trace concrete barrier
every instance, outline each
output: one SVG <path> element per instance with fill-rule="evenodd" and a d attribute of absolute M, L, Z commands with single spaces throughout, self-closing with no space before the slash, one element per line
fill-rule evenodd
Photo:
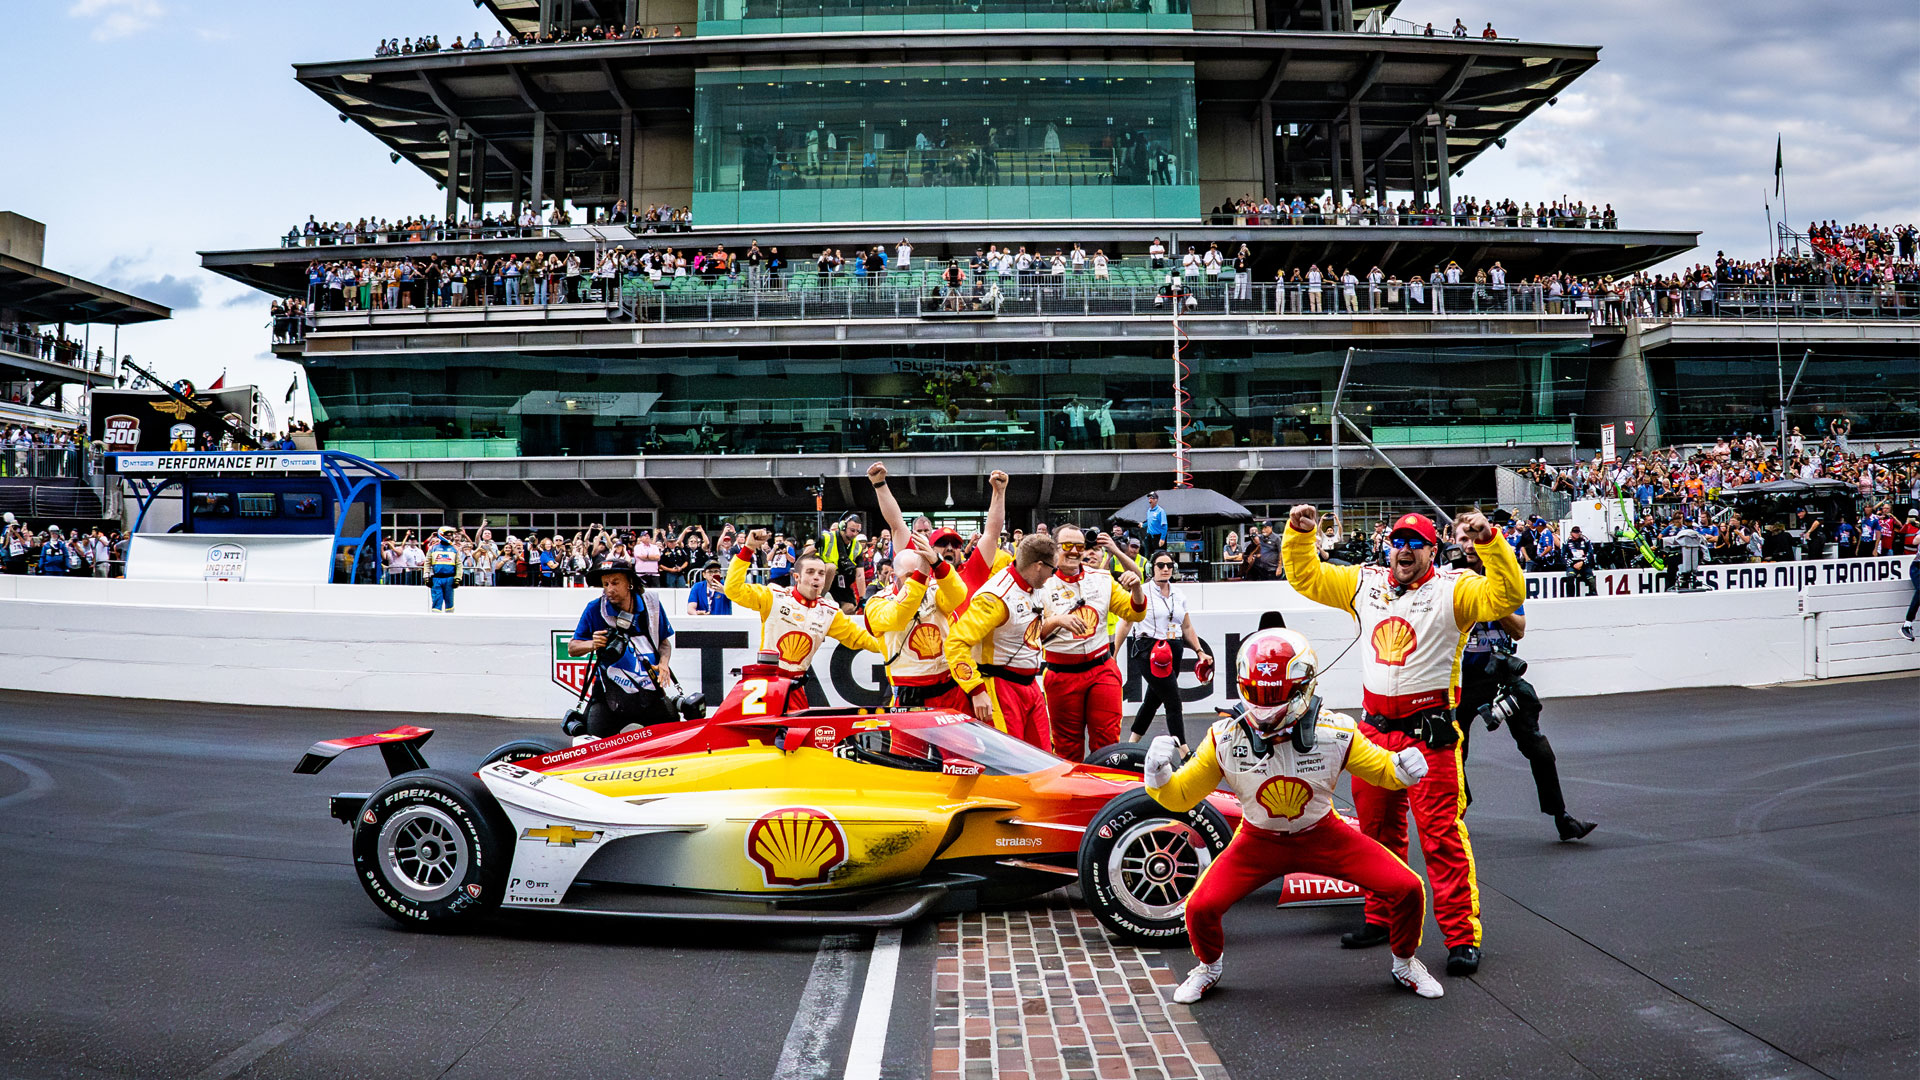
<path fill-rule="evenodd" d="M 594 592 L 580 589 L 462 589 L 456 615 L 433 614 L 423 587 L 311 586 L 230 582 L 152 582 L 0 576 L 0 688 L 169 700 L 557 719 L 573 696 L 554 681 L 553 630 L 570 630 Z M 1536 600 L 1528 604 L 1529 631 L 1522 648 L 1535 687 L 1550 697 L 1723 685 L 1754 685 L 1877 671 L 1920 670 L 1920 649 L 1897 635 L 1898 620 L 1910 591 L 1904 580 L 1702 593 L 1619 596 L 1606 601 Z M 1359 651 L 1351 616 L 1308 603 L 1281 583 L 1193 587 L 1196 631 L 1223 660 L 1255 628 L 1260 610 L 1276 609 L 1315 643 L 1324 663 L 1323 694 L 1336 707 L 1359 701 Z M 685 616 L 683 596 L 668 590 L 662 597 L 678 634 L 672 667 L 683 685 L 704 689 L 715 702 L 731 686 L 731 671 L 748 661 L 757 628 L 753 616 Z M 832 648 L 816 663 L 816 695 L 829 704 L 875 704 L 884 694 L 879 657 Z M 1189 716 L 1207 716 L 1231 694 L 1229 665 L 1208 688 L 1188 683 Z M 1140 683 L 1122 660 L 1131 711 Z"/>

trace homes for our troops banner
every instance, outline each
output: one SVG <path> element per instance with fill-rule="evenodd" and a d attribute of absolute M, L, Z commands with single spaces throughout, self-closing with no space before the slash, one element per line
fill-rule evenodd
<path fill-rule="evenodd" d="M 1729 591 L 1775 588 L 1803 589 L 1809 586 L 1897 580 L 1904 578 L 1911 555 L 1868 558 L 1778 563 L 1703 565 L 1700 569 L 1700 585 L 1704 590 Z M 1673 573 L 1641 568 L 1595 572 L 1597 597 L 1642 595 L 1673 590 Z M 1527 596 L 1529 600 L 1585 596 L 1585 588 L 1562 573 L 1527 573 Z"/>

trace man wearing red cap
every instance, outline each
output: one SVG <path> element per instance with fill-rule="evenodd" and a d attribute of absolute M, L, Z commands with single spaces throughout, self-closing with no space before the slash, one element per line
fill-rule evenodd
<path fill-rule="evenodd" d="M 1323 566 L 1314 543 L 1319 513 L 1309 504 L 1292 509 L 1281 551 L 1288 581 L 1305 597 L 1356 615 L 1363 645 L 1363 734 L 1389 752 L 1418 746 L 1430 765 L 1426 782 L 1410 792 L 1390 791 L 1355 778 L 1352 792 L 1361 830 L 1403 859 L 1407 849 L 1407 812 L 1413 812 L 1432 889 L 1435 914 L 1449 947 L 1448 974 L 1473 974 L 1479 965 L 1482 931 L 1471 844 L 1463 817 L 1467 802 L 1459 730 L 1450 712 L 1460 697 L 1460 657 L 1473 624 L 1500 619 L 1517 609 L 1525 598 L 1524 578 L 1510 546 L 1477 510 L 1462 514 L 1455 525 L 1474 541 L 1486 576 L 1434 567 L 1438 536 L 1432 521 L 1421 514 L 1404 514 L 1390 529 L 1388 567 Z M 1342 936 L 1343 947 L 1362 948 L 1387 942 L 1389 917 L 1382 899 L 1369 895 L 1362 930 Z"/>
<path fill-rule="evenodd" d="M 1147 599 L 1139 574 L 1128 571 L 1116 576 L 1090 563 L 1085 534 L 1076 525 L 1062 525 L 1055 534 L 1059 557 L 1055 574 L 1039 594 L 1048 615 L 1066 617 L 1066 626 L 1043 641 L 1046 670 L 1044 689 L 1054 754 L 1071 761 L 1084 761 L 1088 752 L 1119 742 L 1122 705 L 1122 683 L 1107 630 L 1109 614 L 1136 621 L 1144 615 Z"/>

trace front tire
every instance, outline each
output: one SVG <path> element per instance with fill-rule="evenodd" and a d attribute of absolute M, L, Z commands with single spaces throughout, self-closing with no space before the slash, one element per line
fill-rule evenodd
<path fill-rule="evenodd" d="M 1232 831 L 1224 815 L 1204 801 L 1182 814 L 1164 808 L 1141 788 L 1114 797 L 1090 820 L 1080 848 L 1079 871 L 1082 893 L 1092 913 L 1113 935 L 1154 946 L 1178 946 L 1186 943 L 1185 902 L 1203 872 L 1226 847 Z"/>
<path fill-rule="evenodd" d="M 561 737 L 534 737 L 507 742 L 496 748 L 484 756 L 477 768 L 482 770 L 487 765 L 502 761 L 511 763 L 541 756 L 571 747 L 572 740 Z"/>
<path fill-rule="evenodd" d="M 1144 770 L 1147 745 L 1139 741 L 1126 741 L 1108 745 L 1088 754 L 1085 760 L 1086 764 L 1106 768 L 1140 772 Z"/>
<path fill-rule="evenodd" d="M 442 931 L 458 928 L 499 904 L 512 852 L 512 829 L 498 804 L 477 777 L 440 770 L 420 770 L 395 777 L 368 798 L 354 827 L 353 850 L 356 874 L 369 896 L 383 912 L 408 929 Z"/>

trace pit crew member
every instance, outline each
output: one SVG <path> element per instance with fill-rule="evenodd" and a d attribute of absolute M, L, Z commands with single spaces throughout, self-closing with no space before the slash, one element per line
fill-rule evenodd
<path fill-rule="evenodd" d="M 757 662 L 794 679 L 787 705 L 789 709 L 807 707 L 804 693 L 797 680 L 809 670 L 822 638 L 829 636 L 846 647 L 881 653 L 881 643 L 825 596 L 834 573 L 834 566 L 812 552 L 802 554 L 794 565 L 791 585 L 761 585 L 749 583 L 746 577 L 755 557 L 771 537 L 766 529 L 751 531 L 727 570 L 724 593 L 735 604 L 761 614 L 761 630 Z"/>
<path fill-rule="evenodd" d="M 967 591 L 958 571 L 946 560 L 936 555 L 925 534 L 908 532 L 908 545 L 892 560 L 896 575 L 893 585 L 869 598 L 865 611 L 865 626 L 883 642 L 887 677 L 893 689 L 893 704 L 897 707 L 941 707 L 971 713 L 969 698 L 954 682 L 945 657 L 945 645 L 953 613 L 966 603 Z"/>
<path fill-rule="evenodd" d="M 453 613 L 455 590 L 459 582 L 461 555 L 454 543 L 455 528 L 444 525 L 438 529 L 426 555 L 428 571 L 427 583 L 430 591 L 434 611 Z"/>
<path fill-rule="evenodd" d="M 954 681 L 970 697 L 970 710 L 977 718 L 1036 747 L 1050 750 L 1052 743 L 1045 698 L 1037 682 L 1042 672 L 1042 640 L 1070 623 L 1067 617 L 1047 616 L 1037 591 L 1050 580 L 1056 569 L 1058 549 L 1051 537 L 1035 534 L 1021 539 L 1011 564 L 993 573 L 972 597 L 964 614 L 949 630 L 944 654 Z"/>
<path fill-rule="evenodd" d="M 602 596 L 587 603 L 567 647 L 569 657 L 598 653 L 600 670 L 586 714 L 587 734 L 598 739 L 613 735 L 631 723 L 647 724 L 675 719 L 672 713 L 658 708 L 664 703 L 658 679 L 671 660 L 674 632 L 669 618 L 656 597 L 641 587 L 632 562 L 612 557 L 597 564 L 586 573 L 588 584 L 602 589 Z"/>
<path fill-rule="evenodd" d="M 1524 579 L 1511 547 L 1477 510 L 1462 514 L 1458 523 L 1475 542 L 1486 576 L 1434 567 L 1438 536 L 1432 521 L 1421 514 L 1403 514 L 1389 532 L 1390 557 L 1387 567 L 1322 565 L 1315 546 L 1318 512 L 1309 504 L 1292 509 L 1281 548 L 1288 581 L 1306 598 L 1356 615 L 1362 646 L 1364 716 L 1359 730 L 1390 752 L 1417 746 L 1426 757 L 1431 779 L 1410 793 L 1393 792 L 1356 777 L 1352 788 L 1361 831 L 1404 858 L 1409 804 L 1416 820 L 1437 919 L 1449 947 L 1448 974 L 1475 973 L 1481 958 L 1482 926 L 1471 844 L 1464 818 L 1467 796 L 1460 760 L 1459 730 L 1450 711 L 1458 700 L 1460 657 L 1467 631 L 1476 622 L 1497 620 L 1516 610 L 1524 599 Z M 1388 941 L 1388 910 L 1383 898 L 1369 894 L 1362 929 L 1342 937 L 1343 947 L 1364 948 Z"/>
<path fill-rule="evenodd" d="M 1141 619 L 1148 599 L 1138 573 L 1123 571 L 1118 577 L 1088 562 L 1092 559 L 1082 529 L 1066 524 L 1054 533 L 1059 555 L 1057 571 L 1039 593 L 1047 615 L 1066 618 L 1065 627 L 1043 640 L 1046 669 L 1044 691 L 1052 734 L 1052 752 L 1066 760 L 1083 761 L 1087 752 L 1119 741 L 1122 704 L 1122 683 L 1108 632 L 1110 616 L 1131 620 Z"/>
<path fill-rule="evenodd" d="M 1146 792 L 1175 812 L 1193 808 L 1223 781 L 1242 803 L 1242 822 L 1225 851 L 1206 868 L 1186 902 L 1186 923 L 1198 963 L 1174 993 L 1176 1003 L 1195 1003 L 1221 978 L 1224 946 L 1221 918 L 1234 903 L 1273 879 L 1292 872 L 1317 873 L 1353 882 L 1378 899 L 1392 945 L 1394 980 L 1424 998 L 1443 997 L 1443 989 L 1416 957 L 1425 916 L 1425 893 L 1418 877 L 1404 862 L 1342 818 L 1331 805 L 1334 787 L 1342 770 L 1382 790 L 1398 791 L 1419 784 L 1429 767 L 1420 749 L 1409 747 L 1390 752 L 1373 743 L 1349 716 L 1324 710 L 1315 691 L 1319 661 L 1307 639 L 1296 631 L 1275 629 L 1256 632 L 1242 646 L 1236 661 L 1238 688 L 1246 710 L 1213 723 L 1191 758 L 1174 771 L 1181 750 L 1174 736 L 1160 736 L 1151 744 L 1145 763 Z"/>
<path fill-rule="evenodd" d="M 1566 591 L 1567 596 L 1578 596 L 1578 586 L 1584 582 L 1587 597 L 1597 595 L 1596 576 L 1594 570 L 1594 547 L 1591 541 L 1584 536 L 1578 525 L 1571 528 L 1562 548 L 1565 561 Z M 1477 565 L 1478 561 L 1475 557 L 1473 561 Z"/>
<path fill-rule="evenodd" d="M 1462 658 L 1462 685 L 1455 717 L 1461 732 L 1461 762 L 1469 756 L 1471 735 L 1476 717 L 1492 729 L 1504 722 L 1521 754 L 1530 764 L 1541 812 L 1553 817 L 1561 841 L 1577 841 L 1592 832 L 1597 825 L 1572 817 L 1567 811 L 1552 747 L 1538 726 L 1542 705 L 1531 684 L 1524 679 L 1525 665 L 1515 654 L 1517 642 L 1526 634 L 1524 605 L 1498 620 L 1476 622 L 1469 631 Z M 1475 573 L 1485 573 L 1473 540 L 1457 522 L 1454 535 L 1467 569 Z M 1576 526 L 1565 545 L 1570 560 L 1579 537 Z"/>

